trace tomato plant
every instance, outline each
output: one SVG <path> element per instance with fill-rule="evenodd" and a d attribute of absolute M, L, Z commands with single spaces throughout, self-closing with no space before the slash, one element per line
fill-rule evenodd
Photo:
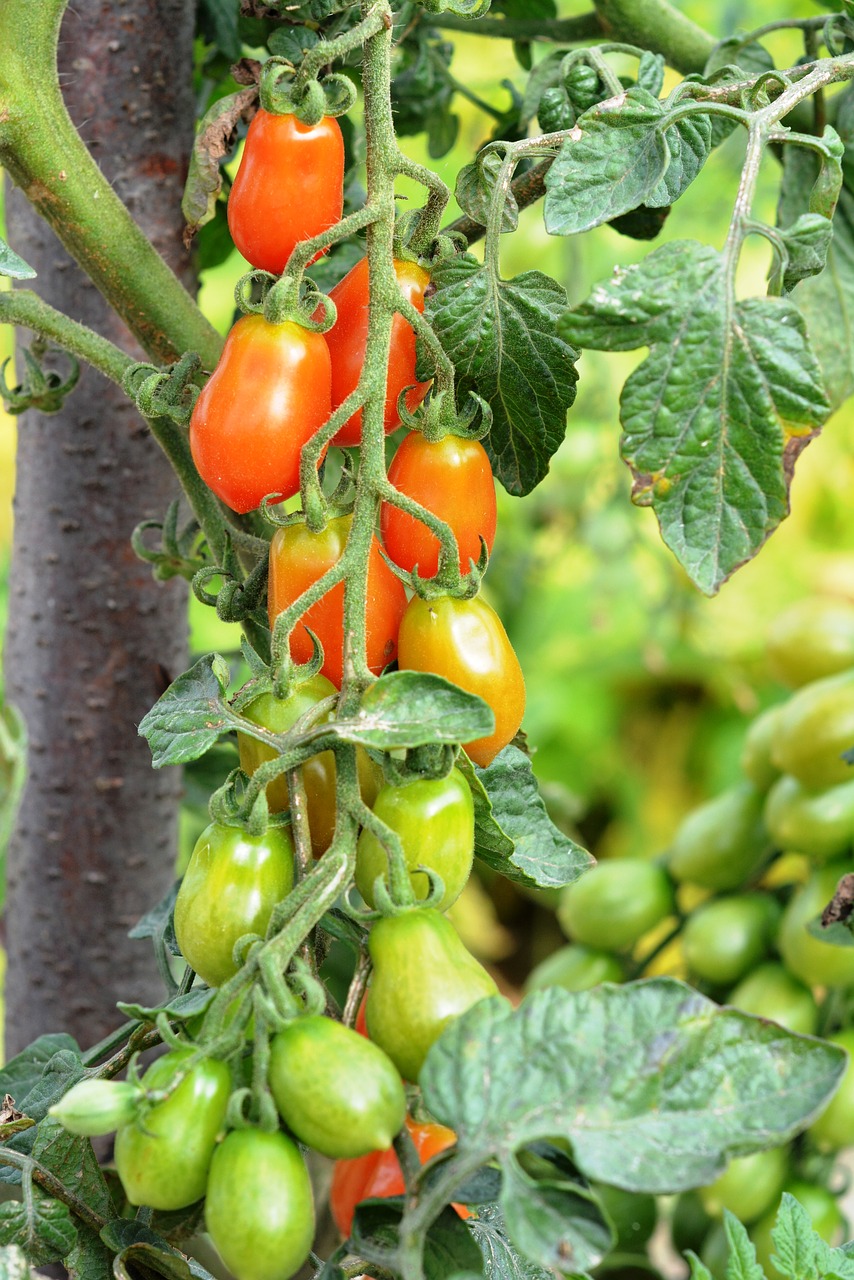
<path fill-rule="evenodd" d="M 682 937 L 685 957 L 690 971 L 700 978 L 717 985 L 728 985 L 738 981 L 766 955 L 772 943 L 780 913 L 777 903 L 769 895 L 754 894 L 726 896 L 705 904 L 692 914 L 685 926 Z"/>
<path fill-rule="evenodd" d="M 558 907 L 558 917 L 562 927 L 575 942 L 609 951 L 620 951 L 631 947 L 647 932 L 670 914 L 673 908 L 673 890 L 666 872 L 658 865 L 633 859 L 614 859 L 602 863 L 565 890 Z"/>
<path fill-rule="evenodd" d="M 807 1131 L 812 1142 L 822 1150 L 837 1150 L 854 1144 L 854 1029 L 848 1028 L 829 1037 L 831 1041 L 845 1049 L 849 1056 L 847 1068 L 838 1088 L 827 1106 L 812 1123 Z"/>

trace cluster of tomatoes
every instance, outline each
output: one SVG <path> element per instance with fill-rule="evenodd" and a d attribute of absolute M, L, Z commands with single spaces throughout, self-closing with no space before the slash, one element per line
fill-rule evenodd
<path fill-rule="evenodd" d="M 742 779 L 686 816 L 662 858 L 604 860 L 563 893 L 556 914 L 571 943 L 546 959 L 529 977 L 530 987 L 559 983 L 575 991 L 602 981 L 663 974 L 686 978 L 718 1001 L 772 1020 L 800 1034 L 825 1036 L 854 1054 L 854 1027 L 849 1025 L 854 987 L 854 948 L 826 943 L 807 929 L 832 898 L 841 877 L 854 869 L 854 775 L 845 755 L 854 745 L 854 605 L 842 600 L 806 600 L 781 615 L 769 632 L 767 651 L 773 674 L 795 691 L 756 717 L 747 731 L 741 759 Z M 844 1223 L 836 1198 L 827 1188 L 835 1152 L 854 1143 L 854 1056 L 839 1091 L 795 1145 L 736 1159 L 714 1184 L 678 1199 L 672 1226 L 676 1247 L 700 1251 L 715 1275 L 721 1274 L 727 1256 L 721 1211 L 728 1208 L 748 1224 L 766 1273 L 772 1247 L 770 1233 L 782 1190 L 797 1195 L 826 1239 L 837 1238 Z"/>

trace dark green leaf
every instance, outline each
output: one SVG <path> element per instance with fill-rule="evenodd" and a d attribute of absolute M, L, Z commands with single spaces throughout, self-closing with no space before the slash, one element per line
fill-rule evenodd
<path fill-rule="evenodd" d="M 242 50 L 238 30 L 238 7 L 233 0 L 199 0 L 199 25 L 210 41 L 215 44 L 225 57 L 231 61 L 236 61 L 241 55 Z"/>
<path fill-rule="evenodd" d="M 182 202 L 182 212 L 188 226 L 190 235 L 213 218 L 222 183 L 220 165 L 230 148 L 232 136 L 239 120 L 245 117 L 257 99 L 257 87 L 253 85 L 241 89 L 215 101 L 202 120 L 194 140 Z"/>
<path fill-rule="evenodd" d="M 156 944 L 163 944 L 173 956 L 181 954 L 174 931 L 173 919 L 174 907 L 181 881 L 175 881 L 162 899 L 144 915 L 140 919 L 127 934 L 132 939 L 152 938 Z"/>
<path fill-rule="evenodd" d="M 770 53 L 758 42 L 752 41 L 745 44 L 740 36 L 736 35 L 719 42 L 711 54 L 704 69 L 704 76 L 708 78 L 727 67 L 737 68 L 743 78 L 757 77 L 774 68 L 774 61 Z M 722 82 L 717 78 L 715 83 Z"/>
<path fill-rule="evenodd" d="M 503 164 L 503 156 L 499 150 L 491 150 L 480 154 L 473 162 L 463 167 L 458 174 L 455 191 L 457 202 L 472 220 L 486 226 L 488 221 L 490 204 Z M 508 233 L 518 226 L 518 205 L 508 186 L 502 213 L 501 230 Z"/>
<path fill-rule="evenodd" d="M 527 124 L 537 115 L 544 95 L 549 89 L 562 85 L 561 66 L 565 53 L 561 51 L 547 54 L 535 65 L 528 78 L 523 97 L 520 113 L 522 123 Z"/>
<path fill-rule="evenodd" d="M 77 1233 L 68 1207 L 60 1201 L 34 1193 L 29 1205 L 15 1201 L 0 1202 L 0 1244 L 5 1246 L 16 1245 L 24 1250 L 32 1265 L 43 1266 L 61 1260 L 70 1252 L 76 1243 Z"/>
<path fill-rule="evenodd" d="M 648 92 L 654 97 L 658 97 L 663 86 L 665 69 L 665 58 L 660 54 L 653 53 L 648 50 L 644 50 L 639 60 L 637 75 L 637 85 Z"/>
<path fill-rule="evenodd" d="M 494 13 L 502 12 L 510 19 L 533 21 L 541 19 L 546 20 L 554 18 L 557 14 L 556 0 L 498 0 L 494 0 L 490 10 Z"/>
<path fill-rule="evenodd" d="M 459 117 L 454 113 L 442 108 L 436 108 L 425 117 L 425 125 L 428 141 L 428 154 L 433 159 L 439 159 L 446 155 L 455 145 L 459 130 Z"/>
<path fill-rule="evenodd" d="M 77 1245 L 64 1260 L 64 1266 L 68 1274 L 68 1280 L 114 1280 L 112 1267 L 113 1257 L 94 1231 L 81 1226 Z"/>
<path fill-rule="evenodd" d="M 657 190 L 670 162 L 670 151 L 666 135 L 661 126 L 664 112 L 659 100 L 642 88 L 632 87 L 619 96 L 597 104 L 580 116 L 545 177 L 546 192 L 544 212 L 546 230 L 552 235 L 569 235 L 595 227 L 638 206 Z"/>
<path fill-rule="evenodd" d="M 465 1224 L 451 1207 L 446 1207 L 430 1226 L 425 1241 L 423 1264 L 425 1280 L 442 1280 L 459 1271 L 469 1271 L 482 1276 L 481 1254 Z M 380 1264 L 391 1261 L 397 1245 L 403 1202 L 401 1196 L 386 1199 L 365 1201 L 356 1208 L 351 1235 L 351 1250 L 358 1255 Z"/>
<path fill-rule="evenodd" d="M 493 410 L 493 426 L 484 442 L 496 475 L 510 494 L 522 495 L 529 492 L 547 475 L 549 460 L 564 439 L 567 410 L 575 399 L 577 352 L 557 335 L 557 321 L 564 307 L 565 292 L 557 283 L 539 272 L 529 272 L 508 281 L 498 280 L 470 254 L 440 262 L 432 275 L 437 292 L 427 300 L 425 309 L 457 371 L 460 399 L 474 391 L 486 400 Z"/>
<path fill-rule="evenodd" d="M 503 1216 L 498 1205 L 480 1206 L 477 1217 L 469 1220 L 468 1225 L 483 1255 L 485 1274 L 492 1280 L 551 1280 L 554 1272 L 544 1270 L 528 1258 L 519 1253 L 509 1241 Z"/>
<path fill-rule="evenodd" d="M 501 1199 L 508 1234 L 525 1256 L 542 1266 L 557 1272 L 587 1273 L 601 1261 L 613 1245 L 613 1235 L 594 1196 L 576 1183 L 561 1179 L 546 1180 L 532 1178 L 515 1159 L 511 1158 L 504 1163 L 505 1178 Z"/>
<path fill-rule="evenodd" d="M 463 690 L 438 676 L 407 671 L 389 673 L 372 684 L 363 696 L 356 718 L 336 722 L 336 731 L 346 741 L 381 750 L 409 748 L 435 743 L 456 743 L 475 739 L 494 731 L 494 717 L 492 711 L 482 699 Z"/>
<path fill-rule="evenodd" d="M 660 182 L 644 201 L 650 208 L 662 208 L 673 204 L 685 191 L 701 170 L 711 150 L 712 127 L 710 117 L 705 115 L 693 115 L 679 120 L 667 129 L 666 136 L 670 153 L 670 161 Z"/>
<path fill-rule="evenodd" d="M 228 665 L 220 655 L 210 654 L 202 658 L 187 672 L 175 680 L 139 724 L 139 733 L 148 740 L 152 753 L 154 767 L 159 768 L 169 764 L 182 764 L 199 757 L 231 727 L 224 698 L 230 679 Z"/>
<path fill-rule="evenodd" d="M 206 987 L 197 987 L 184 994 L 179 995 L 165 1003 L 153 1006 L 146 1006 L 136 1003 L 118 1002 L 118 1007 L 127 1017 L 144 1021 L 154 1021 L 159 1013 L 164 1012 L 170 1017 L 183 1021 L 202 1013 L 210 1004 L 216 994 L 216 990 Z"/>
<path fill-rule="evenodd" d="M 101 1233 L 102 1240 L 116 1255 L 113 1265 L 115 1280 L 136 1280 L 140 1269 L 150 1271 L 169 1280 L 189 1280 L 194 1277 L 204 1280 L 211 1274 L 194 1259 L 189 1259 L 175 1249 L 164 1239 L 144 1224 L 136 1221 L 113 1219 Z"/>
<path fill-rule="evenodd" d="M 28 279 L 35 278 L 37 274 L 35 270 L 14 252 L 6 242 L 0 239 L 0 276 L 10 277 L 14 279 Z"/>
<path fill-rule="evenodd" d="M 31 1093 L 43 1076 L 48 1063 L 61 1051 L 65 1051 L 80 1059 L 81 1055 L 79 1047 L 73 1037 L 64 1033 L 42 1035 L 5 1064 L 0 1071 L 0 1095 L 9 1094 L 14 1100 L 19 1110 L 23 1110 L 22 1103 Z"/>
<path fill-rule="evenodd" d="M 833 225 L 826 217 L 815 213 L 805 213 L 781 234 L 788 256 L 785 265 L 781 262 L 769 282 L 769 292 L 774 293 L 791 290 L 800 281 L 823 271 L 827 263 L 827 257 L 833 236 Z"/>
<path fill-rule="evenodd" d="M 90 1141 L 86 1138 L 68 1133 L 54 1117 L 47 1117 L 40 1122 L 32 1149 L 32 1158 L 51 1171 L 67 1190 L 86 1202 L 89 1207 L 106 1219 L 111 1217 L 115 1210 L 103 1173 L 99 1166 Z"/>
<path fill-rule="evenodd" d="M 267 43 L 270 53 L 278 57 L 284 58 L 296 65 L 301 62 L 306 52 L 317 44 L 319 39 L 317 32 L 307 27 L 295 25 L 280 27 L 273 31 Z"/>
<path fill-rule="evenodd" d="M 0 1074 L 0 1094 L 10 1094 L 18 1110 L 34 1121 L 42 1121 L 48 1110 L 84 1073 L 80 1050 L 73 1038 L 62 1033 L 42 1036 L 9 1062 Z M 5 1147 L 19 1153 L 31 1153 L 38 1133 L 36 1126 L 31 1126 L 3 1142 Z M 17 1185 L 22 1181 L 19 1168 L 0 1162 L 0 1183 Z"/>
<path fill-rule="evenodd" d="M 565 316 L 560 329 L 569 341 L 614 352 L 649 345 L 650 354 L 628 379 L 621 395 L 622 455 L 634 474 L 634 501 L 654 507 L 665 541 L 699 588 L 712 595 L 738 566 L 751 558 L 788 512 L 788 484 L 797 455 L 828 415 L 829 408 L 800 313 L 788 299 L 733 299 L 724 258 L 712 247 L 678 240 L 653 252 L 642 263 L 616 273 L 611 282 L 597 287 L 587 302 Z"/>
<path fill-rule="evenodd" d="M 197 270 L 202 271 L 219 265 L 227 259 L 234 249 L 234 244 L 228 226 L 225 202 L 217 200 L 212 218 L 200 228 L 196 240 L 196 255 L 195 259 Z"/>
<path fill-rule="evenodd" d="M 756 1259 L 756 1250 L 743 1225 L 729 1210 L 724 1209 L 724 1224 L 729 1250 L 729 1254 L 726 1271 L 726 1280 L 764 1280 L 764 1274 Z"/>

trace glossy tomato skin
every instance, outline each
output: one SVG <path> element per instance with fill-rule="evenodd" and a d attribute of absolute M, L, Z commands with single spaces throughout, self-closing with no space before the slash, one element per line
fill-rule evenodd
<path fill-rule="evenodd" d="M 376 1044 L 328 1017 L 308 1016 L 293 1019 L 272 1041 L 269 1074 L 270 1087 L 279 1112 L 299 1141 L 333 1159 L 348 1158 L 388 1149 L 405 1122 L 406 1100 L 401 1078 L 390 1059 Z"/>
<path fill-rule="evenodd" d="M 407 865 L 411 868 L 422 865 L 437 872 L 444 882 L 445 890 L 437 909 L 444 911 L 457 899 L 470 875 L 474 851 L 474 807 L 470 789 L 459 769 L 453 769 L 447 777 L 439 779 L 416 779 L 401 786 L 386 785 L 381 788 L 372 807 L 375 815 L 400 836 Z M 374 906 L 374 882 L 381 875 L 388 885 L 388 859 L 384 848 L 374 834 L 364 829 L 358 840 L 355 876 L 357 888 L 370 908 Z M 410 878 L 417 897 L 422 900 L 428 895 L 429 883 L 426 875 L 413 869 Z"/>
<path fill-rule="evenodd" d="M 804 853 L 817 863 L 842 855 L 854 842 L 854 777 L 820 791 L 811 791 L 791 775 L 784 774 L 774 784 L 768 793 L 765 806 L 765 825 L 780 849 Z"/>
<path fill-rule="evenodd" d="M 278 528 L 271 541 L 268 592 L 268 610 L 271 629 L 277 616 L 339 560 L 344 551 L 352 517 L 345 516 L 331 520 L 323 532 L 314 535 L 302 524 Z M 373 538 L 369 556 L 366 627 L 367 658 L 370 669 L 377 675 L 397 656 L 399 630 L 406 606 L 406 596 L 403 586 L 383 560 L 377 539 Z M 343 624 L 344 584 L 340 583 L 307 610 L 291 634 L 290 649 L 294 662 L 307 663 L 314 653 L 307 627 L 318 636 L 324 648 L 324 661 L 321 672 L 339 689 L 343 678 Z"/>
<path fill-rule="evenodd" d="M 115 1141 L 115 1164 L 129 1203 L 163 1210 L 175 1210 L 193 1203 L 203 1196 L 218 1134 L 224 1122 L 231 1085 L 230 1071 L 222 1061 L 203 1059 L 194 1066 L 165 1100 L 145 1109 L 134 1121 L 118 1130 Z M 145 1073 L 142 1083 L 147 1091 L 164 1091 L 194 1055 L 192 1050 L 172 1050 L 154 1062 Z"/>
<path fill-rule="evenodd" d="M 209 986 L 218 987 L 238 971 L 233 956 L 234 945 L 241 936 L 252 932 L 264 937 L 274 907 L 290 893 L 294 878 L 294 848 L 288 828 L 270 826 L 262 836 L 253 836 L 239 828 L 212 822 L 204 831 L 195 845 L 175 903 L 174 924 L 177 941 L 185 960 Z"/>
<path fill-rule="evenodd" d="M 402 441 L 389 467 L 388 479 L 401 493 L 419 503 L 450 526 L 458 543 L 460 571 L 467 574 L 472 559 L 476 564 L 481 553 L 481 537 L 491 553 L 494 542 L 497 517 L 494 479 L 488 456 L 480 441 L 448 436 L 437 442 L 429 442 L 418 431 L 412 431 Z M 440 543 L 432 532 L 418 520 L 388 503 L 381 507 L 381 534 L 386 549 L 393 562 L 409 572 L 417 567 L 421 577 L 433 577 L 438 569 Z"/>
<path fill-rule="evenodd" d="M 315 1218 L 311 1185 L 306 1165 L 295 1143 L 283 1133 L 249 1128 L 231 1131 L 215 1152 L 209 1175 L 205 1206 L 205 1219 L 208 1232 L 225 1265 L 238 1280 L 288 1280 L 306 1261 L 314 1238 Z"/>
<path fill-rule="evenodd" d="M 357 386 L 364 365 L 368 328 L 369 278 L 367 259 L 362 259 L 329 293 L 337 309 L 336 323 L 324 334 L 332 359 L 332 392 L 333 408 L 337 408 Z M 386 434 L 394 430 L 401 424 L 397 409 L 398 396 L 409 386 L 405 403 L 412 412 L 425 398 L 430 382 L 418 382 L 415 375 L 416 359 L 416 343 L 414 331 L 399 313 L 393 317 L 384 421 Z M 403 295 L 419 312 L 423 312 L 425 291 L 431 278 L 417 263 L 395 259 L 394 270 L 398 285 Z M 340 446 L 356 446 L 361 442 L 362 413 L 359 409 L 333 437 L 333 443 Z"/>
<path fill-rule="evenodd" d="M 848 988 L 854 986 L 854 948 L 836 946 L 815 937 L 807 931 L 807 925 L 819 915 L 831 899 L 841 876 L 851 870 L 850 860 L 844 859 L 817 869 L 795 893 L 786 906 L 778 933 L 777 944 L 786 968 L 808 986 L 837 986 Z"/>
<path fill-rule="evenodd" d="M 768 953 L 779 918 L 779 906 L 770 895 L 755 893 L 722 897 L 701 906 L 689 917 L 682 934 L 684 954 L 690 971 L 698 977 L 719 986 L 727 986 L 738 981 Z"/>
<path fill-rule="evenodd" d="M 737 1214 L 745 1224 L 756 1220 L 778 1199 L 788 1170 L 788 1154 L 786 1148 L 776 1147 L 731 1160 L 725 1171 L 712 1183 L 700 1189 L 700 1195 L 707 1212 L 719 1218 L 725 1208 Z"/>
<path fill-rule="evenodd" d="M 616 858 L 602 861 L 563 890 L 557 911 L 559 924 L 573 941 L 603 950 L 617 952 L 629 949 L 645 934 L 673 911 L 674 902 L 672 885 L 665 871 L 655 863 L 637 858 Z"/>
<path fill-rule="evenodd" d="M 749 782 L 743 782 L 727 789 L 712 799 L 692 810 L 682 821 L 673 838 L 667 863 L 669 872 L 676 880 L 714 889 L 733 889 L 743 884 L 764 861 L 769 851 L 769 840 L 762 821 L 764 795 Z"/>
<path fill-rule="evenodd" d="M 398 644 L 399 668 L 433 673 L 484 699 L 495 715 L 495 728 L 491 734 L 464 744 L 467 754 L 477 764 L 485 768 L 509 742 L 520 727 L 525 705 L 525 684 L 520 665 L 498 615 L 480 596 L 465 600 L 444 596 L 428 602 L 416 596 L 409 602 L 401 623 Z"/>
<path fill-rule="evenodd" d="M 560 948 L 540 962 L 531 972 L 525 982 L 525 993 L 556 985 L 570 991 L 586 990 L 603 982 L 623 982 L 625 975 L 623 966 L 614 954 L 603 950 L 598 950 L 579 944 L 571 944 Z"/>
<path fill-rule="evenodd" d="M 262 315 L 252 314 L 241 317 L 230 330 L 219 362 L 199 396 L 190 418 L 189 435 L 191 451 L 198 473 L 215 494 L 236 512 L 243 513 L 256 509 L 267 494 L 276 492 L 285 500 L 298 492 L 301 449 L 327 420 L 331 410 L 331 374 L 328 350 L 322 336 L 291 321 L 271 325 Z"/>
<path fill-rule="evenodd" d="M 282 272 L 296 244 L 323 232 L 340 220 L 343 208 L 344 145 L 340 127 L 334 118 L 324 117 L 315 125 L 305 125 L 290 114 L 272 114 L 260 108 L 249 127 L 241 160 L 229 197 L 227 211 L 229 230 L 237 248 L 252 266 L 278 274 Z"/>
<path fill-rule="evenodd" d="M 378 920 L 370 932 L 368 944 L 374 968 L 367 995 L 366 1016 L 369 1037 L 387 1052 L 402 1076 L 416 1083 L 428 1051 L 448 1023 L 482 998 L 498 994 L 494 980 L 465 948 L 452 924 L 437 909 L 421 908 Z"/>
<path fill-rule="evenodd" d="M 768 962 L 752 970 L 727 996 L 727 1003 L 741 1010 L 773 1021 L 798 1034 L 815 1035 L 818 1023 L 818 1007 L 810 989 L 793 976 L 780 963 Z"/>

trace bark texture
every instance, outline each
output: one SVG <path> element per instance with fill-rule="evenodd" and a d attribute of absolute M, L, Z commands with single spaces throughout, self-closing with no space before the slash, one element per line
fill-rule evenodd
<path fill-rule="evenodd" d="M 6 1004 L 6 1056 L 46 1031 L 69 1031 L 86 1048 L 118 1024 L 117 999 L 156 999 L 161 991 L 149 941 L 128 941 L 127 928 L 164 893 L 172 877 L 180 786 L 177 770 L 152 771 L 148 747 L 136 734 L 141 717 L 185 664 L 187 591 L 184 582 L 154 583 L 149 567 L 136 560 L 127 540 L 140 519 L 161 518 L 177 490 L 171 470 L 134 409 L 118 390 L 88 367 L 61 414 L 47 416 L 31 411 L 20 418 L 9 622 L 4 661 L 7 696 L 23 714 L 29 734 L 29 776 L 9 855 L 6 937 L 9 959 Z M 192 48 L 195 6 L 187 0 L 75 0 L 64 18 L 59 55 L 60 79 L 70 114 L 103 171 L 162 255 L 187 280 L 189 261 L 181 242 L 180 200 L 193 133 Z M 130 334 L 19 193 L 8 191 L 9 242 L 39 272 L 34 286 L 50 303 L 142 357 Z"/>

